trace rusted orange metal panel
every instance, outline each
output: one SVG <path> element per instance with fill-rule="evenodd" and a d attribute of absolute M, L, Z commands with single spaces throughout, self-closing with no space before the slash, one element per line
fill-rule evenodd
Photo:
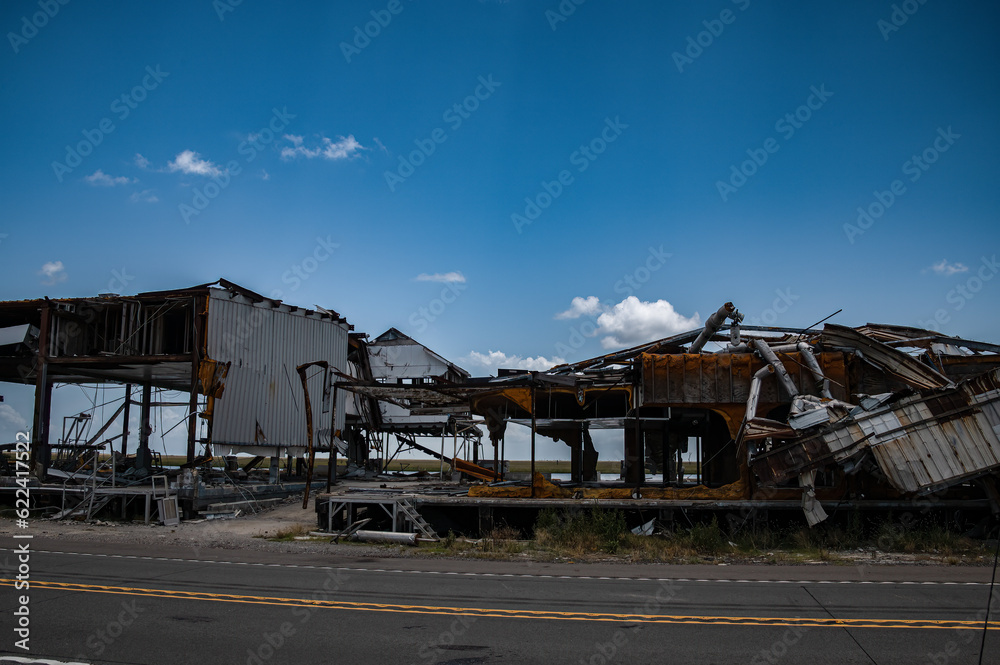
<path fill-rule="evenodd" d="M 753 374 L 766 363 L 752 354 L 720 354 L 641 354 L 642 372 L 640 406 L 664 407 L 669 406 L 714 407 L 726 404 L 746 404 Z M 825 374 L 832 382 L 831 390 L 835 398 L 846 400 L 849 396 L 847 373 L 844 354 L 837 352 L 817 353 L 817 359 Z M 778 353 L 778 356 L 801 393 L 814 394 L 816 381 L 803 361 L 799 352 Z M 766 405 L 775 405 L 788 402 L 788 397 L 780 389 L 777 381 L 766 381 L 761 390 L 760 403 Z"/>

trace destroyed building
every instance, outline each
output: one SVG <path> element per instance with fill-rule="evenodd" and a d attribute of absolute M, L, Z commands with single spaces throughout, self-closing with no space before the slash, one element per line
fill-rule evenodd
<path fill-rule="evenodd" d="M 270 482 L 277 482 L 277 459 L 298 458 L 308 500 L 316 455 L 328 455 L 326 491 L 315 503 L 323 526 L 347 518 L 348 505 L 382 506 L 397 528 L 399 515 L 424 512 L 448 528 L 476 530 L 500 515 L 527 514 L 548 505 L 601 504 L 631 510 L 655 510 L 665 519 L 679 511 L 734 511 L 759 517 L 772 510 L 803 511 L 810 525 L 825 520 L 830 509 L 891 510 L 912 508 L 921 499 L 937 509 L 983 515 L 1000 513 L 997 473 L 1000 468 L 1000 346 L 909 327 L 870 324 L 854 328 L 828 323 L 803 329 L 742 325 L 742 314 L 729 302 L 709 317 L 704 328 L 544 371 L 501 370 L 496 377 L 476 377 L 393 327 L 371 341 L 333 310 L 298 308 L 223 280 L 190 288 L 122 296 L 0 302 L 0 380 L 35 386 L 31 468 L 40 479 L 85 480 L 97 493 L 97 477 L 134 483 L 162 471 L 149 441 L 155 409 L 182 407 L 189 475 L 174 484 L 188 493 L 191 510 L 203 502 L 193 468 L 213 456 L 251 455 L 243 469 L 227 468 L 227 483 L 270 459 Z M 345 498 L 331 491 L 337 454 L 346 455 L 350 476 L 383 478 L 389 461 L 412 449 L 433 458 L 471 484 L 424 495 L 414 488 L 401 506 L 396 498 Z M 95 433 L 82 435 L 87 413 L 66 416 L 61 437 L 50 431 L 52 387 L 55 383 L 122 386 L 120 405 Z M 538 436 L 566 444 L 570 478 L 554 481 L 534 472 Z M 520 426 L 529 431 L 531 474 L 522 482 L 506 474 L 506 432 Z M 601 480 L 594 437 L 598 429 L 620 433 L 621 478 Z M 180 403 L 154 399 L 154 390 L 182 391 L 188 397 Z M 133 441 L 128 424 L 132 407 L 140 409 L 138 439 Z M 100 455 L 110 456 L 111 475 L 96 467 Z M 415 528 L 422 518 L 402 518 Z"/>
<path fill-rule="evenodd" d="M 38 478 L 71 476 L 89 462 L 92 451 L 108 454 L 130 482 L 147 477 L 158 467 L 158 452 L 149 445 L 155 410 L 172 407 L 185 409 L 182 421 L 176 424 L 187 434 L 187 465 L 216 456 L 244 453 L 254 456 L 253 464 L 271 458 L 274 471 L 281 456 L 303 457 L 314 431 L 317 443 L 330 440 L 331 433 L 344 426 L 343 396 L 338 410 L 331 402 L 332 368 L 346 367 L 351 326 L 338 313 L 320 308 L 311 311 L 268 298 L 225 280 L 187 288 L 125 296 L 110 294 L 92 298 L 40 299 L 0 303 L 0 380 L 34 385 L 35 396 L 31 430 L 32 471 Z M 117 410 L 96 433 L 81 438 L 82 427 L 50 432 L 52 393 L 54 384 L 120 385 L 123 393 Z M 187 393 L 186 401 L 167 403 L 153 399 L 154 389 Z M 138 440 L 130 437 L 129 420 L 132 407 L 139 408 Z M 323 405 L 306 417 L 304 391 Z M 90 413 L 73 416 L 78 422 L 90 418 Z"/>
<path fill-rule="evenodd" d="M 510 424 L 530 427 L 532 470 L 537 435 L 566 443 L 572 463 L 571 481 L 554 483 L 533 472 L 531 482 L 475 485 L 468 491 L 479 507 L 512 505 L 511 500 L 601 501 L 608 505 L 687 510 L 777 509 L 802 508 L 810 525 L 826 519 L 823 506 L 885 510 L 912 508 L 919 497 L 930 495 L 935 507 L 996 513 L 1000 507 L 997 478 L 1000 461 L 1000 346 L 909 327 L 870 324 L 855 329 L 833 324 L 807 329 L 743 326 L 741 313 L 728 302 L 708 319 L 704 328 L 543 372 L 503 371 L 495 378 L 437 387 L 433 394 L 421 394 L 405 386 L 378 389 L 379 396 L 409 403 L 424 410 L 469 408 L 485 419 L 495 457 L 502 458 L 504 434 Z M 599 483 L 591 431 L 599 429 L 620 430 L 623 449 L 622 483 Z M 375 394 L 371 387 L 355 384 L 342 387 L 363 394 Z M 659 472 L 657 483 L 647 482 L 647 468 Z M 422 504 L 431 509 L 435 500 L 427 497 Z"/>
<path fill-rule="evenodd" d="M 391 460 L 410 449 L 442 459 L 469 458 L 478 463 L 482 432 L 471 419 L 467 404 L 448 409 L 434 409 L 424 410 L 391 400 L 378 390 L 380 386 L 392 387 L 405 386 L 412 393 L 423 390 L 432 391 L 438 386 L 456 385 L 470 380 L 470 373 L 395 328 L 391 328 L 369 342 L 362 335 L 354 335 L 350 358 L 350 379 L 370 388 L 365 394 L 351 393 L 352 397 L 347 404 L 347 420 L 339 450 L 348 457 L 348 475 L 363 476 L 365 466 L 370 471 L 383 471 Z M 432 450 L 427 447 L 436 439 L 440 439 L 440 450 Z M 450 443 L 451 455 L 447 457 L 445 448 Z M 377 455 L 369 461 L 369 453 Z"/>

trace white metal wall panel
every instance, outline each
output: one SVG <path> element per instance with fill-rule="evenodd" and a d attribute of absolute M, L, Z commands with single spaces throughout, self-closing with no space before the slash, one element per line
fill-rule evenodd
<path fill-rule="evenodd" d="M 257 423 L 267 438 L 267 454 L 274 454 L 274 447 L 303 447 L 307 445 L 304 395 L 296 366 L 325 359 L 332 369 L 347 372 L 348 325 L 299 310 L 293 312 L 289 306 L 272 307 L 269 301 L 256 304 L 241 295 L 232 295 L 229 291 L 212 289 L 210 298 L 207 327 L 207 350 L 210 358 L 220 362 L 231 362 L 223 396 L 215 404 L 212 443 L 238 451 L 264 454 L 255 439 Z M 315 444 L 319 442 L 319 432 L 330 428 L 331 413 L 322 413 L 323 373 L 321 368 L 310 368 L 309 392 L 312 403 Z M 344 421 L 345 395 L 340 390 L 337 400 L 335 429 L 342 429 Z"/>
<path fill-rule="evenodd" d="M 433 355 L 422 345 L 414 343 L 369 344 L 369 360 L 373 377 L 377 381 L 383 381 L 389 384 L 395 384 L 397 379 L 420 379 L 443 375 L 449 372 L 450 366 Z M 383 421 L 388 425 L 438 425 L 443 427 L 447 421 L 447 416 L 435 415 L 411 415 L 408 409 L 386 402 L 379 402 Z"/>
<path fill-rule="evenodd" d="M 432 355 L 422 346 L 418 344 L 373 344 L 369 345 L 369 360 L 373 376 L 376 380 L 383 379 L 408 379 L 429 377 L 443 375 L 449 371 L 449 366 Z"/>

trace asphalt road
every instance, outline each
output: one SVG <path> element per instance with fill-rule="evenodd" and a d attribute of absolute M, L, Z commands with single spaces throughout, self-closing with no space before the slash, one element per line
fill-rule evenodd
<path fill-rule="evenodd" d="M 983 614 L 988 602 L 990 569 L 949 567 L 763 566 L 642 566 L 450 560 L 368 559 L 215 550 L 198 552 L 134 546 L 125 554 L 120 545 L 31 540 L 29 591 L 13 589 L 18 563 L 10 538 L 0 539 L 0 613 L 0 665 L 12 657 L 88 663 L 196 664 L 327 663 L 512 663 L 699 663 L 928 663 L 953 665 L 978 662 Z M 30 653 L 16 648 L 15 615 L 22 595 L 29 595 Z M 988 631 L 984 663 L 1000 663 L 1000 620 Z"/>

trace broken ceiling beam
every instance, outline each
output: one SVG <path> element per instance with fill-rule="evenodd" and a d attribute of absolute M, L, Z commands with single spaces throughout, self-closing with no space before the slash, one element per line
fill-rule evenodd
<path fill-rule="evenodd" d="M 941 388 L 953 385 L 950 379 L 916 359 L 900 351 L 873 339 L 851 328 L 834 324 L 825 324 L 821 339 L 825 348 L 835 347 L 857 351 L 864 358 L 911 387 L 920 389 Z"/>

